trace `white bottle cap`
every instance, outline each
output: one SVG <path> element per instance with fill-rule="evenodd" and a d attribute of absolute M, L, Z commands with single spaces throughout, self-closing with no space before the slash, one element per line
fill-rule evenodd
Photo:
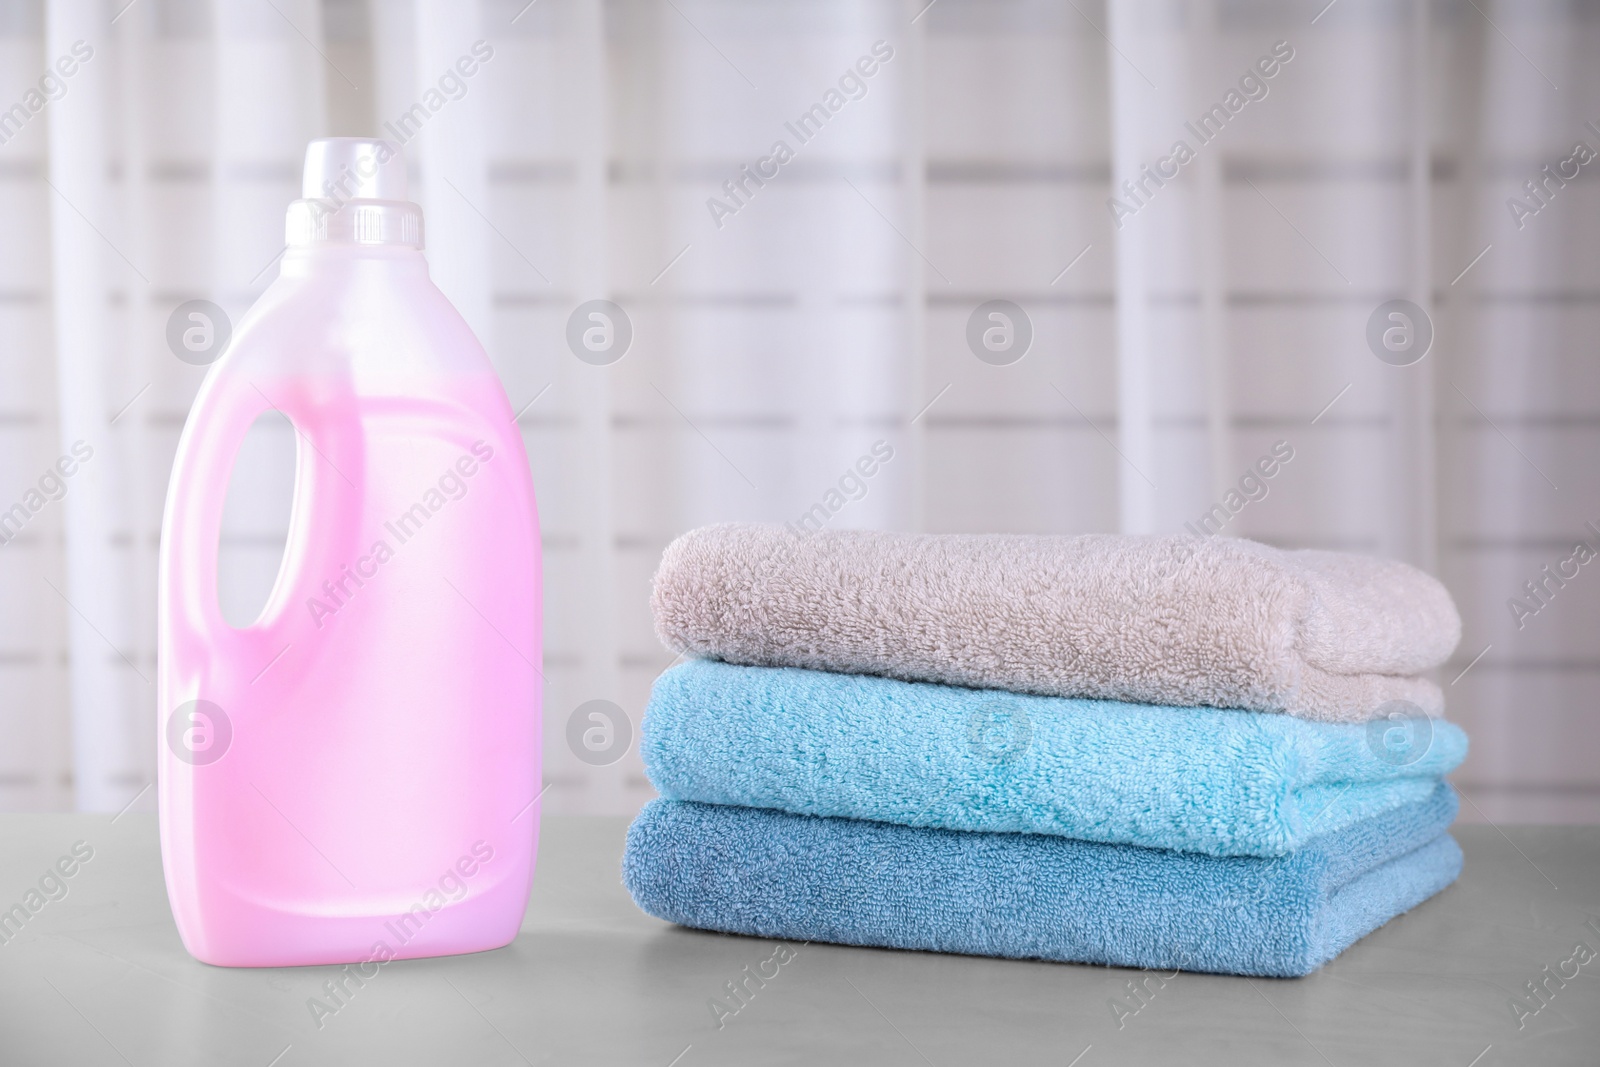
<path fill-rule="evenodd" d="M 407 172 L 400 146 L 381 139 L 341 137 L 312 140 L 308 146 L 303 173 L 302 198 L 290 204 L 286 224 L 286 241 L 291 247 L 336 244 L 402 244 L 423 248 L 421 209 L 407 199 Z"/>
<path fill-rule="evenodd" d="M 404 201 L 408 199 L 405 161 L 398 146 L 385 140 L 345 137 L 315 139 L 308 145 L 303 172 L 302 197 L 340 200 L 365 199 Z"/>

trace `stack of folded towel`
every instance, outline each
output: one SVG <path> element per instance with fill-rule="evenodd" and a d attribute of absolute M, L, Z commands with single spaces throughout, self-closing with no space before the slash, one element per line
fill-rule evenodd
<path fill-rule="evenodd" d="M 797 535 L 782 527 L 730 523 L 691 532 L 669 546 L 655 581 L 653 607 L 662 640 L 691 659 L 658 679 L 641 733 L 645 767 L 660 794 L 629 829 L 623 879 L 641 909 L 682 925 L 775 938 L 1266 976 L 1301 976 L 1456 880 L 1462 855 L 1447 832 L 1458 802 L 1443 777 L 1466 756 L 1466 735 L 1440 718 L 1443 694 L 1421 674 L 1445 661 L 1460 637 L 1459 615 L 1439 582 L 1404 564 L 1328 552 L 1287 552 L 1243 540 L 1108 536 L 1051 537 L 914 535 L 844 531 Z"/>

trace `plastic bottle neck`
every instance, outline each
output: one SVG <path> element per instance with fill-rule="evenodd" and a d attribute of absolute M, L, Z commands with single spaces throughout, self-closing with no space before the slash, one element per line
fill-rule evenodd
<path fill-rule="evenodd" d="M 417 274 L 425 278 L 429 274 L 427 261 L 419 249 L 405 244 L 312 243 L 304 245 L 290 245 L 280 260 L 280 277 L 292 279 L 310 278 L 328 270 L 337 270 L 343 265 L 361 264 L 363 271 L 381 263 L 382 269 L 402 275 Z"/>

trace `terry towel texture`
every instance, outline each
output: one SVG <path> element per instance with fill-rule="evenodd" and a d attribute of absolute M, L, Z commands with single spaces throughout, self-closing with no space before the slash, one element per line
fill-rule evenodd
<path fill-rule="evenodd" d="M 798 669 L 744 667 L 692 660 L 659 676 L 641 728 L 641 754 L 652 783 L 667 798 L 961 830 L 1037 833 L 1223 855 L 1282 855 L 1327 832 L 1434 794 L 1438 778 L 1458 766 L 1467 752 L 1466 734 L 1448 721 L 1423 719 L 1409 724 L 1330 724 L 1237 710 L 1168 707 L 1031 696 Z M 1403 740 L 1409 726 L 1413 748 L 1384 747 L 1385 729 Z"/>
<path fill-rule="evenodd" d="M 1308 974 L 1361 937 L 1448 886 L 1460 873 L 1461 851 L 1444 831 L 1455 814 L 1456 798 L 1442 783 L 1432 797 L 1322 836 L 1284 858 L 1220 857 L 1078 841 L 1049 835 L 968 833 L 660 799 L 649 803 L 629 831 L 623 866 L 624 882 L 640 908 L 662 919 L 693 927 L 774 938 L 1139 967 L 1285 977 Z"/>
<path fill-rule="evenodd" d="M 1325 721 L 1362 721 L 1376 717 L 1387 701 L 1407 700 L 1431 714 L 1442 713 L 1442 694 L 1435 683 L 1415 675 L 1444 663 L 1460 638 L 1460 620 L 1449 594 L 1435 578 L 1399 562 L 1326 551 L 1285 551 L 1241 539 L 1133 536 L 935 535 L 833 530 L 799 536 L 777 525 L 723 524 L 690 531 L 668 546 L 654 581 L 652 602 L 658 634 L 676 652 L 748 665 L 791 666 L 1047 695 L 1283 712 Z"/>

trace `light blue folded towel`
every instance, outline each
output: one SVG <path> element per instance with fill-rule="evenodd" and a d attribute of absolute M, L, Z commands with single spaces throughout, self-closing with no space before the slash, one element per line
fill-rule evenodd
<path fill-rule="evenodd" d="M 1467 737 L 1457 726 L 1436 718 L 1358 725 L 1319 723 L 1279 714 L 1207 708 L 1181 708 L 1023 695 L 792 668 L 748 667 L 692 660 L 659 676 L 643 723 L 640 747 L 646 771 L 660 793 L 675 799 L 961 830 L 1036 833 L 1222 855 L 1283 855 L 1315 836 L 1431 795 L 1439 779 L 1467 754 Z"/>
<path fill-rule="evenodd" d="M 1462 854 L 1445 829 L 1454 817 L 1457 799 L 1447 785 L 1439 784 L 1432 796 L 1320 836 L 1286 858 L 1222 857 L 1079 841 L 1051 835 L 959 832 L 659 799 L 646 806 L 629 831 L 623 864 L 624 882 L 639 907 L 657 917 L 688 926 L 771 938 L 1140 967 L 1282 977 L 1308 974 L 1368 933 L 1448 886 L 1460 873 Z"/>

